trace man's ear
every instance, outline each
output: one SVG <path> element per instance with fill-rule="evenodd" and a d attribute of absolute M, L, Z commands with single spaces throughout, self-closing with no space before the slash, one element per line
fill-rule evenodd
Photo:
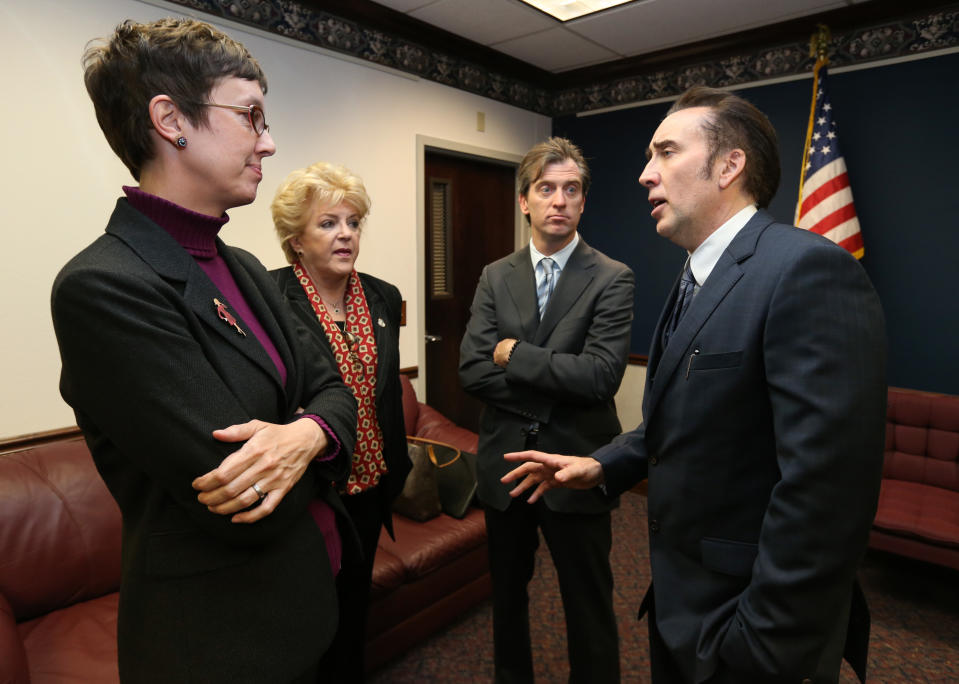
<path fill-rule="evenodd" d="M 527 199 L 523 194 L 518 194 L 518 202 L 521 210 L 523 214 L 528 216 L 530 213 L 528 204 Z"/>
<path fill-rule="evenodd" d="M 746 163 L 746 154 L 741 148 L 735 148 L 726 153 L 723 157 L 719 175 L 719 182 L 720 188 L 725 189 L 729 187 L 744 171 Z"/>
<path fill-rule="evenodd" d="M 182 126 L 183 116 L 176 104 L 168 95 L 158 94 L 151 99 L 148 105 L 148 109 L 152 125 L 157 134 L 176 147 L 176 142 L 183 134 Z"/>

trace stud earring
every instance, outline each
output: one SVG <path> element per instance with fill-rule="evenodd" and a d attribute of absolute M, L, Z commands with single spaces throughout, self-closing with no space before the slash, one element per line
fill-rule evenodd
<path fill-rule="evenodd" d="M 187 140 L 184 136 L 179 136 L 175 142 L 176 146 L 182 149 L 186 147 L 187 145 Z"/>

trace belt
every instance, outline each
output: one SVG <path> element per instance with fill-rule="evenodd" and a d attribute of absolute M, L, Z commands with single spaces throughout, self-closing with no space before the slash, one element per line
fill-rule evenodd
<path fill-rule="evenodd" d="M 521 432 L 525 435 L 525 443 L 524 448 L 528 450 L 536 449 L 537 445 L 540 425 L 538 421 L 534 421 L 526 427 L 522 428 Z"/>

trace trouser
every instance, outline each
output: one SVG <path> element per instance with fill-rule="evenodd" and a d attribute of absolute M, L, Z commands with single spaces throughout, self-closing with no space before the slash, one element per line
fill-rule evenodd
<path fill-rule="evenodd" d="M 596 514 L 563 513 L 551 511 L 542 500 L 531 505 L 524 500 L 514 500 L 505 511 L 485 508 L 493 592 L 493 610 L 496 683 L 533 682 L 527 586 L 534 572 L 536 551 L 539 541 L 537 529 L 541 529 L 556 568 L 566 618 L 570 681 L 587 683 L 618 682 L 620 672 L 618 634 L 612 599 L 613 578 L 609 563 L 611 543 L 610 516 L 608 512 Z"/>

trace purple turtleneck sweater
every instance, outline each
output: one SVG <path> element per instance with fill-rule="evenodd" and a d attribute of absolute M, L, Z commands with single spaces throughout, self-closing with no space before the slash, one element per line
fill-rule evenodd
<path fill-rule="evenodd" d="M 247 302 L 222 256 L 217 252 L 216 239 L 219 231 L 229 220 L 229 216 L 214 217 L 192 211 L 162 198 L 145 192 L 136 187 L 122 186 L 129 204 L 165 230 L 191 255 L 224 297 L 228 307 L 238 314 L 273 361 L 285 386 L 287 377 L 287 369 L 274 343 Z M 310 503 L 310 512 L 324 536 L 332 568 L 336 574 L 340 567 L 342 546 L 335 522 L 335 513 L 324 501 L 317 499 Z M 308 414 L 304 416 L 313 419 L 325 432 L 329 440 L 328 454 L 319 460 L 329 460 L 336 456 L 341 446 L 333 431 L 319 416 Z"/>

